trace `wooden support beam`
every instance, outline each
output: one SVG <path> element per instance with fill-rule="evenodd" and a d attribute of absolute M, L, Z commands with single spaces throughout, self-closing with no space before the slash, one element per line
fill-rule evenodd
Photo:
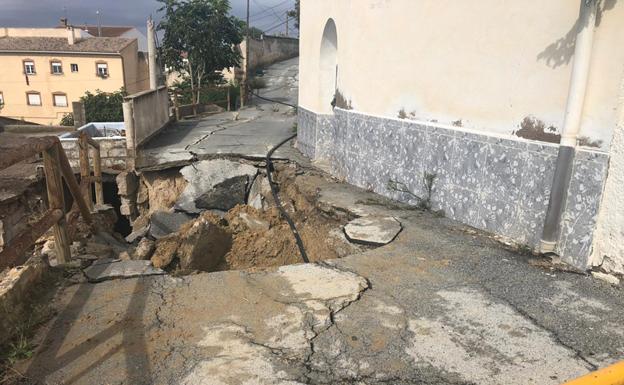
<path fill-rule="evenodd" d="M 91 212 L 93 211 L 93 204 L 91 190 L 91 172 L 89 162 L 89 146 L 87 134 L 85 132 L 81 132 L 78 139 L 79 149 L 80 172 L 81 178 L 81 188 L 82 194 L 88 207 Z"/>
<path fill-rule="evenodd" d="M 59 155 L 61 150 L 60 145 L 54 146 L 43 152 L 44 167 L 46 178 L 46 183 L 48 198 L 48 202 L 50 210 L 61 210 L 64 214 L 64 197 Z M 70 241 L 64 216 L 53 226 L 55 241 L 55 246 L 58 264 L 63 264 L 71 260 Z"/>
<path fill-rule="evenodd" d="M 89 136 L 85 134 L 86 138 L 88 144 L 94 148 L 99 149 L 100 149 L 100 144 L 92 138 Z"/>
<path fill-rule="evenodd" d="M 4 169 L 12 165 L 33 157 L 37 154 L 42 152 L 50 148 L 61 141 L 56 136 L 47 136 L 46 137 L 34 138 L 4 138 L 0 144 L 0 170 Z"/>
<path fill-rule="evenodd" d="M 93 160 L 94 178 L 96 202 L 100 206 L 104 204 L 102 177 L 101 159 L 99 146 L 93 149 Z"/>
<path fill-rule="evenodd" d="M 64 151 L 61 150 L 59 153 L 60 164 L 63 177 L 79 209 L 81 214 L 85 220 L 88 224 L 93 225 L 93 221 L 91 213 L 85 201 L 68 159 Z"/>
<path fill-rule="evenodd" d="M 53 209 L 48 211 L 38 221 L 12 239 L 8 245 L 0 252 L 0 271 L 7 267 L 16 266 L 25 263 L 25 254 L 36 241 L 40 237 L 51 227 L 64 218 L 64 214 L 62 210 L 58 209 Z"/>

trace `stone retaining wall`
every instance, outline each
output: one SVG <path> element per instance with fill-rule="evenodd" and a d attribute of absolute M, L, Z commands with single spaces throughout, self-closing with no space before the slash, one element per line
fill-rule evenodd
<path fill-rule="evenodd" d="M 105 137 L 99 138 L 97 137 L 92 139 L 99 143 L 100 147 L 100 152 L 103 169 L 122 170 L 126 170 L 126 159 L 127 155 L 126 140 L 124 137 Z M 61 139 L 62 146 L 66 153 L 72 168 L 79 169 L 79 154 L 78 139 Z"/>
<path fill-rule="evenodd" d="M 431 123 L 370 116 L 336 108 L 334 115 L 320 115 L 300 107 L 298 129 L 298 148 L 308 157 L 330 161 L 332 174 L 350 183 L 400 201 L 412 203 L 418 202 L 412 196 L 389 188 L 388 181 L 394 180 L 405 184 L 411 192 L 422 197 L 426 195 L 424 177 L 425 173 L 435 174 L 435 179 L 431 198 L 434 210 L 443 210 L 446 216 L 465 224 L 503 236 L 533 248 L 538 247 L 548 202 L 558 149 L 558 145 L 490 135 Z M 580 268 L 586 268 L 591 251 L 593 235 L 608 164 L 608 154 L 580 148 L 576 156 L 568 199 L 564 212 L 558 252 L 568 262 Z"/>

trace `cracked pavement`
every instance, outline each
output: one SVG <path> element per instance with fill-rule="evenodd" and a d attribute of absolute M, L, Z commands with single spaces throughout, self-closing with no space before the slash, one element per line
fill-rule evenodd
<path fill-rule="evenodd" d="M 251 158 L 263 158 L 272 147 L 293 134 L 296 112 L 294 108 L 282 104 L 269 102 L 258 98 L 253 98 L 252 105 L 235 112 L 225 112 L 200 118 L 177 122 L 144 145 L 140 150 L 136 161 L 138 169 L 151 170 L 187 164 L 194 160 L 201 160 L 223 155 Z M 297 106 L 298 86 L 298 57 L 271 65 L 265 71 L 263 78 L 268 86 L 260 91 L 260 96 Z M 278 158 L 285 157 L 285 153 L 278 150 L 274 156 Z"/>
<path fill-rule="evenodd" d="M 483 233 L 430 213 L 417 211 L 347 184 L 318 179 L 308 184 L 318 187 L 318 208 L 330 215 L 362 216 L 367 215 L 392 216 L 401 222 L 403 230 L 391 244 L 337 260 L 317 264 L 285 266 L 271 271 L 202 273 L 183 277 L 157 276 L 73 285 L 61 288 L 53 305 L 58 315 L 40 329 L 35 341 L 38 347 L 33 358 L 18 365 L 18 369 L 36 382 L 50 384 L 227 384 L 418 384 L 555 385 L 624 358 L 624 297 L 621 289 L 583 275 L 529 265 L 528 256 L 512 252 Z M 160 168 L 215 156 L 263 157 L 270 147 L 291 135 L 295 116 L 284 106 L 261 103 L 240 112 L 239 120 L 232 120 L 232 113 L 214 115 L 200 120 L 183 122 L 151 141 L 142 153 L 144 167 Z M 270 67 L 266 75 L 269 86 L 262 94 L 292 102 L 296 101 L 296 59 Z M 304 168 L 310 166 L 292 147 L 284 146 L 277 155 L 297 160 Z"/>
<path fill-rule="evenodd" d="M 59 314 L 38 333 L 38 352 L 20 368 L 30 377 L 51 384 L 411 384 L 557 384 L 624 358 L 624 299 L 621 289 L 583 275 L 531 266 L 526 256 L 510 251 L 486 235 L 430 213 L 408 210 L 371 193 L 341 183 L 319 183 L 319 205 L 328 212 L 392 215 L 405 227 L 392 244 L 337 260 L 317 264 L 285 266 L 271 271 L 203 273 L 184 277 L 156 276 L 64 287 L 54 305 Z"/>

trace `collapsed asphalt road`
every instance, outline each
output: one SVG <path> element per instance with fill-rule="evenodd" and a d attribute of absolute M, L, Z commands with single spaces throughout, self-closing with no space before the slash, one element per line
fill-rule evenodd
<path fill-rule="evenodd" d="M 59 314 L 39 333 L 39 349 L 34 358 L 20 367 L 31 378 L 48 383 L 101 384 L 103 379 L 112 384 L 538 384 L 557 384 L 624 358 L 624 299 L 621 289 L 579 274 L 565 273 L 530 265 L 527 257 L 504 249 L 500 244 L 475 231 L 429 213 L 405 209 L 377 196 L 344 184 L 314 180 L 320 189 L 318 205 L 323 210 L 395 217 L 404 228 L 391 244 L 334 261 L 303 265 L 292 265 L 258 273 L 233 271 L 197 274 L 183 277 L 157 276 L 75 285 L 63 289 L 55 304 Z"/>

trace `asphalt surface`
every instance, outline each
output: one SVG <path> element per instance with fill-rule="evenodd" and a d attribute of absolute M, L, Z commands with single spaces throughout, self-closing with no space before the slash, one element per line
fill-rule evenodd
<path fill-rule="evenodd" d="M 403 229 L 391 244 L 322 264 L 295 265 L 270 271 L 205 273 L 181 277 L 157 276 L 70 285 L 61 289 L 53 306 L 58 314 L 37 333 L 35 357 L 15 367 L 33 380 L 49 384 L 416 384 L 556 385 L 624 358 L 624 297 L 622 289 L 587 276 L 529 263 L 533 257 L 513 251 L 483 233 L 428 212 L 417 211 L 355 187 L 322 177 L 293 147 L 285 146 L 281 155 L 299 163 L 307 172 L 297 176 L 297 182 L 318 189 L 318 208 L 331 216 L 391 215 L 400 221 Z M 265 148 L 290 135 L 294 117 L 284 105 L 276 113 L 269 103 L 240 112 L 245 121 L 228 121 L 224 115 L 187 123 L 193 127 L 167 132 L 148 147 L 147 157 L 158 167 L 216 154 L 263 156 Z M 279 86 L 295 80 L 296 66 L 287 63 L 276 68 L 275 83 L 270 83 L 274 97 L 287 97 L 294 88 Z"/>
<path fill-rule="evenodd" d="M 146 170 L 187 164 L 194 160 L 226 155 L 254 158 L 263 158 L 269 149 L 294 133 L 294 124 L 296 120 L 296 109 L 282 104 L 268 101 L 254 97 L 250 106 L 235 112 L 225 112 L 198 119 L 184 120 L 176 123 L 171 127 L 148 142 L 138 153 L 137 168 Z M 297 106 L 298 88 L 298 57 L 268 67 L 262 77 L 265 81 L 267 87 L 258 91 L 263 97 Z M 274 156 L 285 157 L 278 151 Z"/>
<path fill-rule="evenodd" d="M 624 358 L 624 298 L 622 290 L 587 276 L 528 264 L 530 257 L 508 250 L 487 235 L 427 212 L 415 211 L 349 185 L 314 179 L 319 191 L 318 207 L 330 215 L 390 215 L 402 222 L 403 230 L 391 244 L 327 263 L 290 266 L 267 272 L 217 272 L 180 277 L 162 276 L 72 285 L 62 290 L 55 305 L 59 315 L 40 331 L 37 341 L 39 348 L 33 359 L 20 366 L 27 376 L 47 383 L 102 384 L 151 384 L 557 384 Z"/>

